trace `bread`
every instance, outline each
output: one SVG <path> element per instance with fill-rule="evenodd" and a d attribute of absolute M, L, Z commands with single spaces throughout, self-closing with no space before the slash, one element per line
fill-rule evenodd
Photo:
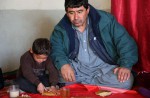
<path fill-rule="evenodd" d="M 108 96 L 112 94 L 112 92 L 107 90 L 99 90 L 101 91 L 97 91 L 95 94 L 103 97 Z"/>
<path fill-rule="evenodd" d="M 58 96 L 60 94 L 58 92 L 46 91 L 45 90 L 42 94 L 42 95 L 47 96 Z"/>

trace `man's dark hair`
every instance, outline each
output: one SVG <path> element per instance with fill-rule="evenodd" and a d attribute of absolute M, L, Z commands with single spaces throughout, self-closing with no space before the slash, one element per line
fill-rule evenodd
<path fill-rule="evenodd" d="M 65 10 L 66 12 L 68 7 L 71 8 L 77 8 L 83 6 L 84 6 L 84 8 L 88 9 L 88 0 L 65 0 Z"/>
<path fill-rule="evenodd" d="M 48 56 L 50 53 L 51 48 L 50 41 L 48 39 L 44 38 L 40 38 L 36 39 L 33 43 L 32 48 L 33 53 L 41 55 L 43 54 Z"/>

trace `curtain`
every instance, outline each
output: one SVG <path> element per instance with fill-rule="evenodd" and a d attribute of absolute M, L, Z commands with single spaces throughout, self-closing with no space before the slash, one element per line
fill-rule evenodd
<path fill-rule="evenodd" d="M 135 65 L 134 65 L 133 69 L 136 71 L 145 71 L 150 72 L 150 0 L 111 0 L 111 13 L 116 17 L 117 21 L 123 25 L 127 30 L 129 33 L 135 40 L 137 42 L 139 55 L 139 60 L 137 64 Z"/>

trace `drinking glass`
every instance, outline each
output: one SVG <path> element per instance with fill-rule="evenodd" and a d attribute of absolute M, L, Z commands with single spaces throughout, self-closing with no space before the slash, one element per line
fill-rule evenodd
<path fill-rule="evenodd" d="M 17 85 L 11 85 L 9 88 L 9 94 L 10 98 L 15 98 L 19 96 L 19 86 Z"/>

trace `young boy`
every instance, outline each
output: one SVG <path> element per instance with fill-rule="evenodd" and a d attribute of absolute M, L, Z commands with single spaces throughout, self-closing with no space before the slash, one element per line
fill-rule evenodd
<path fill-rule="evenodd" d="M 39 38 L 34 41 L 31 49 L 23 54 L 21 57 L 20 62 L 20 66 L 16 81 L 17 84 L 19 85 L 20 89 L 26 92 L 33 93 L 43 93 L 45 89 L 46 91 L 47 89 L 45 88 L 50 86 L 50 90 L 55 90 L 56 85 L 58 82 L 58 74 L 57 70 L 54 66 L 49 56 L 50 52 L 50 43 L 48 39 L 44 38 Z M 46 69 L 49 73 L 49 75 L 47 75 L 46 74 Z M 49 79 L 48 77 L 49 76 Z"/>

